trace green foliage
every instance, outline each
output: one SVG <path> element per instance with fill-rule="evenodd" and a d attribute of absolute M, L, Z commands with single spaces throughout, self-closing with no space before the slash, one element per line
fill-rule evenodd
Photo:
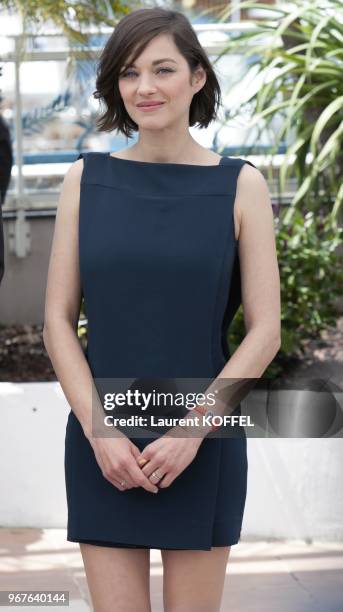
<path fill-rule="evenodd" d="M 303 215 L 296 211 L 291 225 L 286 225 L 281 222 L 277 232 L 277 246 L 278 258 L 281 274 L 281 289 L 283 305 L 282 319 L 283 327 L 283 351 L 288 355 L 294 351 L 301 340 L 310 337 L 316 337 L 321 329 L 329 325 L 334 325 L 337 314 L 337 298 L 342 295 L 343 279 L 342 257 L 338 253 L 337 247 L 342 243 L 342 230 L 329 218 L 322 218 L 310 211 Z"/>
<path fill-rule="evenodd" d="M 249 22 L 250 29 L 237 32 L 225 46 L 216 61 L 224 54 L 243 53 L 254 77 L 247 88 L 241 85 L 246 75 L 240 74 L 237 84 L 241 93 L 237 107 L 232 107 L 228 120 L 246 112 L 252 118 L 246 127 L 258 126 L 260 132 L 274 126 L 275 142 L 270 153 L 275 154 L 284 140 L 289 144 L 280 169 L 280 192 L 284 191 L 288 175 L 296 179 L 297 188 L 287 214 L 286 222 L 290 222 L 296 208 L 310 202 L 313 209 L 328 205 L 333 218 L 337 218 L 343 198 L 343 186 L 341 182 L 343 166 L 343 78 L 343 0 L 294 0 L 290 3 L 281 2 L 274 5 L 248 1 L 232 3 L 221 11 L 219 22 L 228 20 L 233 11 L 240 9 L 257 9 L 262 18 L 254 22 Z M 277 120 L 282 124 L 276 130 Z"/>
<path fill-rule="evenodd" d="M 337 248 L 342 242 L 343 231 L 329 215 L 325 217 L 310 211 L 304 214 L 296 210 L 291 224 L 286 224 L 283 218 L 276 219 L 276 242 L 281 284 L 281 347 L 274 361 L 263 376 L 272 377 L 281 372 L 289 357 L 302 355 L 304 342 L 310 338 L 317 338 L 320 331 L 335 323 L 337 312 L 337 300 L 343 293 L 343 259 Z M 235 350 L 245 335 L 242 306 L 240 308 L 230 328 L 229 341 L 231 353 Z"/>
<path fill-rule="evenodd" d="M 70 41 L 86 44 L 89 37 L 82 30 L 102 25 L 113 26 L 118 17 L 124 16 L 132 10 L 132 2 L 130 7 L 128 3 L 116 0 L 80 0 L 76 2 L 73 0 L 0 0 L 0 8 L 17 12 L 21 15 L 23 24 L 23 31 L 26 32 L 33 26 L 35 30 L 44 26 L 50 19 L 65 34 Z"/>

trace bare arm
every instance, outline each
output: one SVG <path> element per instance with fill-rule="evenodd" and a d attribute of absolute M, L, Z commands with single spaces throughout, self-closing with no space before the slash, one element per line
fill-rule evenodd
<path fill-rule="evenodd" d="M 77 335 L 77 329 L 81 303 L 81 290 L 79 272 L 78 249 L 78 234 L 80 182 L 83 166 L 82 158 L 72 164 L 65 176 L 58 204 L 52 245 L 49 264 L 46 292 L 43 335 L 44 343 L 53 365 L 56 375 L 60 382 L 66 397 L 81 425 L 86 436 L 90 436 L 92 428 L 92 414 L 91 410 L 92 396 L 92 376 Z"/>
<path fill-rule="evenodd" d="M 122 490 L 118 483 L 122 480 L 126 480 L 128 486 L 141 486 L 153 492 L 156 488 L 141 471 L 135 460 L 140 450 L 123 434 L 117 429 L 115 438 L 92 438 L 92 408 L 101 410 L 101 404 L 96 392 L 91 371 L 82 349 L 77 333 L 82 293 L 79 269 L 78 242 L 80 183 L 83 167 L 83 158 L 72 164 L 65 176 L 58 204 L 47 281 L 43 337 L 44 343 L 63 391 L 72 410 L 81 424 L 84 433 L 91 444 L 103 475 L 118 488 Z M 98 406 L 94 403 L 94 398 L 99 400 Z"/>
<path fill-rule="evenodd" d="M 272 206 L 267 184 L 261 172 L 246 163 L 242 168 L 238 178 L 235 206 L 235 225 L 238 230 L 239 252 L 241 275 L 242 299 L 246 335 L 220 374 L 226 377 L 244 377 L 257 378 L 261 376 L 280 348 L 280 324 L 281 318 L 279 269 L 277 260 Z"/>

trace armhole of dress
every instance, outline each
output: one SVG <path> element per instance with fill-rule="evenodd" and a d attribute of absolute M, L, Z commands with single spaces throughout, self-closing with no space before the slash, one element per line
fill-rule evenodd
<path fill-rule="evenodd" d="M 84 181 L 85 174 L 87 162 L 87 153 L 79 153 L 79 154 L 75 161 L 78 161 L 79 159 L 83 159 L 83 167 L 80 179 L 80 189 L 81 191 L 81 186 Z"/>
<path fill-rule="evenodd" d="M 246 164 L 247 163 L 253 167 L 257 169 L 257 167 L 250 161 L 246 160 L 242 160 L 244 163 L 243 162 L 243 166 L 245 162 Z"/>

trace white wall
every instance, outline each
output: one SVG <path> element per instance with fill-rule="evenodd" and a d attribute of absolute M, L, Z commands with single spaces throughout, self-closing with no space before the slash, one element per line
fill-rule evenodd
<path fill-rule="evenodd" d="M 248 443 L 248 491 L 242 533 L 242 537 L 312 538 L 333 541 L 343 540 L 343 493 L 342 480 L 343 468 L 342 457 L 343 439 L 283 439 L 249 438 Z M 66 503 L 64 483 L 64 446 L 65 428 L 69 407 L 58 382 L 42 383 L 0 383 L 1 428 L 0 433 L 0 526 L 11 527 L 66 527 Z"/>
<path fill-rule="evenodd" d="M 1 493 L 0 514 L 0 526 L 50 527 L 64 526 L 66 520 L 64 480 L 64 443 L 65 427 L 69 408 L 59 383 L 51 382 L 49 383 L 0 383 L 1 428 L 0 433 L 0 489 Z"/>

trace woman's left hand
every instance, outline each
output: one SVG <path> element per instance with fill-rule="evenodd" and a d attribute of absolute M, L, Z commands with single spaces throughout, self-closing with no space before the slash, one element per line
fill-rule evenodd
<path fill-rule="evenodd" d="M 203 440 L 201 437 L 180 437 L 185 435 L 183 430 L 176 426 L 159 438 L 148 444 L 141 453 L 136 458 L 138 464 L 150 480 L 154 484 L 161 488 L 167 488 L 175 479 L 193 460 Z"/>

